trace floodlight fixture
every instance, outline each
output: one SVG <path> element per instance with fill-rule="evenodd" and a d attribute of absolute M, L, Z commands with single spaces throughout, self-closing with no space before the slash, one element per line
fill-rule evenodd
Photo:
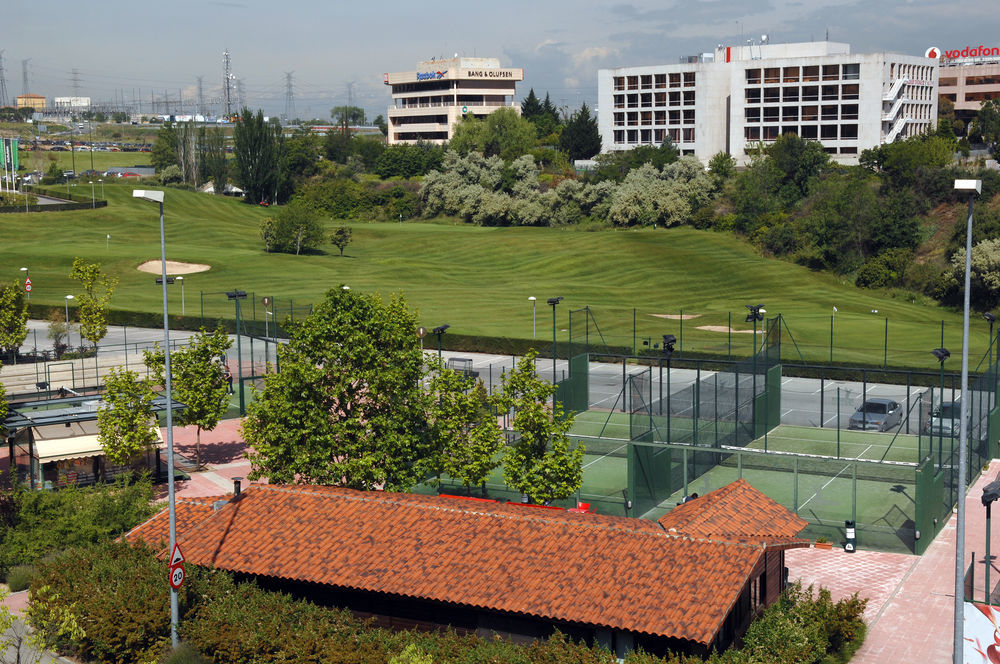
<path fill-rule="evenodd" d="M 246 299 L 247 295 L 246 291 L 240 290 L 236 290 L 232 291 L 227 291 L 225 296 L 230 300 Z"/>
<path fill-rule="evenodd" d="M 556 297 L 548 298 L 547 303 L 549 305 L 554 306 L 560 303 L 563 298 L 563 296 L 558 296 Z"/>
<path fill-rule="evenodd" d="M 444 324 L 437 327 L 433 328 L 432 333 L 438 335 L 443 334 L 451 326 L 448 324 Z"/>
<path fill-rule="evenodd" d="M 169 284 L 173 284 L 175 281 L 175 277 L 167 277 L 166 279 L 166 283 Z M 155 279 L 155 283 L 158 285 L 162 285 L 163 284 L 163 280 L 160 276 Z"/>

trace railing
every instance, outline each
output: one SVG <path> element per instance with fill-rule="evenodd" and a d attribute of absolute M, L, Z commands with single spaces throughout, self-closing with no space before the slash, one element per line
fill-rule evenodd
<path fill-rule="evenodd" d="M 892 122 L 904 104 L 909 101 L 907 97 L 903 96 L 903 97 L 898 98 L 889 111 L 882 116 L 882 121 Z"/>
<path fill-rule="evenodd" d="M 883 97 L 883 101 L 893 101 L 898 96 L 904 85 L 908 83 L 908 79 L 904 78 L 899 78 L 894 81 L 889 90 Z"/>

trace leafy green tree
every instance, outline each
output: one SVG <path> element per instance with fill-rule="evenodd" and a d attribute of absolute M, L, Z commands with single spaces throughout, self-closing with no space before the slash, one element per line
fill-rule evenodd
<path fill-rule="evenodd" d="M 150 160 L 152 164 L 158 172 L 163 170 L 171 165 L 179 165 L 178 156 L 178 138 L 176 129 L 169 122 L 165 122 L 157 131 L 157 135 L 150 152 Z"/>
<path fill-rule="evenodd" d="M 580 109 L 572 115 L 560 134 L 560 148 L 568 154 L 571 160 L 582 159 L 589 159 L 601 151 L 601 137 L 598 129 L 597 118 L 591 115 L 587 104 L 583 103 Z"/>
<path fill-rule="evenodd" d="M 204 152 L 202 163 L 205 170 L 204 178 L 212 182 L 213 190 L 216 195 L 223 195 L 229 178 L 229 167 L 225 147 L 225 135 L 222 129 L 212 128 L 207 130 L 204 143 Z"/>
<path fill-rule="evenodd" d="M 366 114 L 363 108 L 355 106 L 341 105 L 343 106 L 336 106 L 331 109 L 331 117 L 334 123 L 338 125 L 364 125 L 366 120 Z"/>
<path fill-rule="evenodd" d="M 383 137 L 387 136 L 388 132 L 388 126 L 386 121 L 383 115 L 379 114 L 373 121 L 373 124 L 378 127 Z"/>
<path fill-rule="evenodd" d="M 110 302 L 119 279 L 102 273 L 99 263 L 87 263 L 84 259 L 76 257 L 69 278 L 81 282 L 83 292 L 76 297 L 80 319 L 80 332 L 82 337 L 90 341 L 95 347 L 107 333 L 107 319 Z"/>
<path fill-rule="evenodd" d="M 416 333 L 417 321 L 400 295 L 384 301 L 380 296 L 338 287 L 330 290 L 307 318 L 291 326 L 289 343 L 278 348 L 281 372 L 266 375 L 264 386 L 249 407 L 241 430 L 252 452 L 246 454 L 252 464 L 251 479 L 267 476 L 271 482 L 341 485 L 358 489 L 407 490 L 423 479 L 433 464 L 432 448 L 426 434 L 427 397 L 421 387 L 424 359 Z"/>
<path fill-rule="evenodd" d="M 986 311 L 996 308 L 1000 302 L 1000 239 L 990 238 L 976 244 L 972 247 L 970 285 L 970 305 L 977 310 Z M 948 290 L 942 299 L 949 303 L 958 304 L 961 298 L 965 275 L 965 248 L 961 247 L 951 258 L 949 271 L 945 274 L 943 287 Z"/>
<path fill-rule="evenodd" d="M 660 146 L 641 146 L 625 151 L 616 151 L 597 155 L 598 168 L 587 178 L 592 182 L 596 183 L 608 180 L 616 182 L 622 182 L 631 170 L 636 169 L 648 163 L 658 170 L 676 161 L 680 155 L 679 151 L 668 137 Z"/>
<path fill-rule="evenodd" d="M 481 119 L 468 117 L 456 126 L 449 147 L 463 155 L 473 151 L 482 153 L 485 157 L 498 156 L 506 161 L 510 161 L 528 152 L 536 142 L 536 131 L 531 122 L 521 117 L 514 108 L 500 108 Z"/>
<path fill-rule="evenodd" d="M 532 121 L 543 112 L 541 103 L 532 88 L 530 88 L 528 96 L 521 103 L 521 116 Z"/>
<path fill-rule="evenodd" d="M 0 435 L 5 434 L 6 430 L 3 424 L 9 410 L 9 404 L 6 395 L 6 389 L 4 384 L 0 381 Z M 3 365 L 0 361 L 0 368 L 1 370 Z M 0 630 L 0 634 L 2 634 L 2 630 Z"/>
<path fill-rule="evenodd" d="M 731 178 L 736 173 L 736 161 L 730 154 L 720 151 L 711 158 L 709 162 L 709 171 L 719 184 Z"/>
<path fill-rule="evenodd" d="M 210 334 L 204 327 L 192 337 L 186 345 L 171 352 L 172 397 L 185 404 L 185 408 L 177 413 L 176 421 L 180 426 L 194 425 L 196 429 L 196 464 L 201 467 L 200 432 L 214 430 L 228 409 L 228 385 L 223 375 L 223 367 L 218 358 L 224 356 L 232 343 L 224 329 L 220 327 Z M 165 360 L 163 349 L 157 345 L 154 351 L 144 351 L 145 362 L 161 384 L 165 382 L 164 374 Z"/>
<path fill-rule="evenodd" d="M 328 131 L 324 140 L 324 151 L 328 159 L 332 162 L 342 164 L 346 162 L 351 153 L 351 137 L 346 131 Z"/>
<path fill-rule="evenodd" d="M 117 465 L 126 465 L 137 455 L 152 449 L 158 435 L 152 424 L 154 420 L 152 406 L 155 395 L 149 381 L 138 378 L 138 373 L 120 368 L 112 368 L 105 378 L 105 392 L 101 406 L 98 410 L 98 439 L 108 460 Z"/>
<path fill-rule="evenodd" d="M 992 99 L 983 102 L 975 120 L 975 131 L 982 139 L 995 159 L 1000 159 L 1000 100 Z"/>
<path fill-rule="evenodd" d="M 343 256 L 344 249 L 350 244 L 352 237 L 352 228 L 345 226 L 340 226 L 332 232 L 330 242 L 340 250 L 340 256 Z"/>
<path fill-rule="evenodd" d="M 517 440 L 505 449 L 504 476 L 507 484 L 537 503 L 546 503 L 571 496 L 582 485 L 582 463 L 585 450 L 583 444 L 571 449 L 567 433 L 573 422 L 573 416 L 564 414 L 561 403 L 555 401 L 548 403 L 556 390 L 555 386 L 540 379 L 535 372 L 536 351 L 531 351 L 518 361 L 516 368 L 503 376 L 503 382 L 498 402 L 505 411 L 513 411 L 512 427 L 518 434 Z"/>
<path fill-rule="evenodd" d="M 789 207 L 808 195 L 810 186 L 829 163 L 829 158 L 820 142 L 801 138 L 795 134 L 788 133 L 781 136 L 772 144 L 765 149 L 766 154 L 776 168 L 783 174 L 778 193 L 785 207 Z"/>
<path fill-rule="evenodd" d="M 20 282 L 14 281 L 0 287 L 0 350 L 12 355 L 16 364 L 17 352 L 27 335 L 28 308 Z"/>
<path fill-rule="evenodd" d="M 260 234 L 265 243 L 265 251 L 300 254 L 303 249 L 317 249 L 325 239 L 320 214 L 312 204 L 300 198 L 296 198 L 279 210 L 275 217 L 266 219 L 261 223 Z"/>
<path fill-rule="evenodd" d="M 471 487 L 482 485 L 502 462 L 500 455 L 504 445 L 504 438 L 496 418 L 491 411 L 492 402 L 481 380 L 475 381 L 457 372 L 438 366 L 434 370 L 429 387 L 431 399 L 428 419 L 431 438 L 436 446 L 439 459 L 438 470 L 459 481 L 471 492 Z"/>
<path fill-rule="evenodd" d="M 278 188 L 282 155 L 282 136 L 280 127 L 265 122 L 262 111 L 258 109 L 256 116 L 245 106 L 235 125 L 233 135 L 233 173 L 237 182 L 244 192 L 244 201 L 251 204 L 266 202 L 274 202 Z"/>

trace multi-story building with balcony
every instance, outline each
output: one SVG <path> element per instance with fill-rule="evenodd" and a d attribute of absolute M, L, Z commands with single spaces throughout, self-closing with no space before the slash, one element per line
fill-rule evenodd
<path fill-rule="evenodd" d="M 967 124 L 975 117 L 984 102 L 1000 98 L 1000 48 L 979 46 L 950 50 L 932 48 L 927 50 L 927 57 L 940 61 L 938 93 L 954 103 L 955 117 Z"/>
<path fill-rule="evenodd" d="M 757 146 L 769 144 L 787 132 L 821 142 L 826 152 L 839 161 L 855 163 L 861 150 L 917 134 L 937 125 L 937 65 L 923 57 L 880 53 L 851 55 L 849 45 L 829 41 L 786 44 L 751 44 L 735 47 L 719 46 L 714 52 L 688 58 L 678 64 L 601 70 L 598 74 L 598 116 L 604 151 L 623 150 L 646 144 L 658 145 L 669 138 L 683 154 L 693 154 L 706 161 L 718 152 L 727 152 L 744 164 Z"/>
<path fill-rule="evenodd" d="M 384 74 L 384 84 L 391 86 L 392 103 L 387 112 L 388 144 L 415 142 L 419 140 L 441 143 L 451 138 L 455 124 L 467 115 L 483 116 L 503 107 L 511 107 L 520 112 L 520 106 L 514 102 L 516 83 L 524 79 L 523 68 L 502 68 L 497 58 L 470 58 L 457 56 L 450 59 L 437 59 L 418 63 L 414 71 Z"/>

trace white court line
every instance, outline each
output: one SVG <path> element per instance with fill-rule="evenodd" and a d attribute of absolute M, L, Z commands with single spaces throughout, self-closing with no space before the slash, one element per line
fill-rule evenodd
<path fill-rule="evenodd" d="M 601 461 L 606 458 L 610 458 L 613 453 L 607 453 L 600 456 L 593 461 L 582 466 L 583 469 L 585 469 L 592 465 Z M 617 452 L 626 447 L 626 445 L 624 444 L 617 449 L 613 452 Z"/>
<path fill-rule="evenodd" d="M 848 464 L 836 475 L 829 480 L 808 499 L 799 506 L 799 509 L 801 509 L 824 490 L 828 486 L 835 480 L 846 470 L 851 466 Z M 870 445 L 856 458 L 860 459 L 872 446 Z"/>

